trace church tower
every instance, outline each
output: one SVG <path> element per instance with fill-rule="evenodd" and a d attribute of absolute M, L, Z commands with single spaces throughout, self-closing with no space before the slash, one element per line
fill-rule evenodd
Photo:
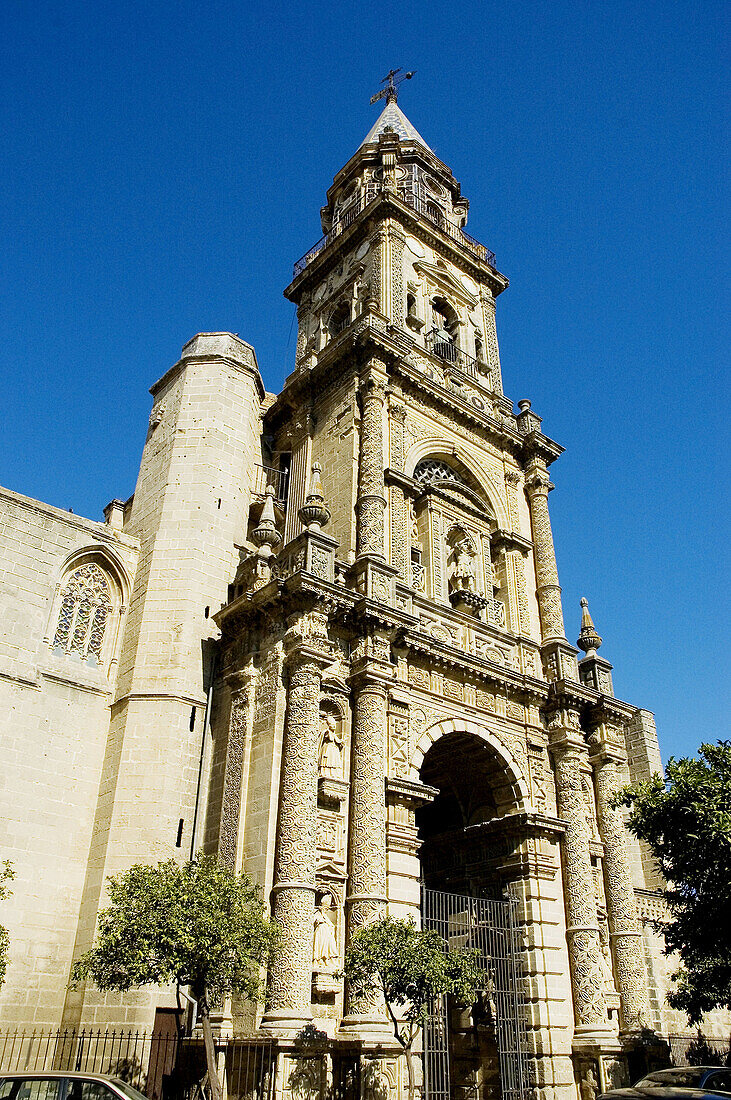
<path fill-rule="evenodd" d="M 383 112 L 355 154 L 336 175 L 321 212 L 324 237 L 297 262 L 286 295 L 297 307 L 298 335 L 294 369 L 264 415 L 265 477 L 251 510 L 247 537 L 226 606 L 214 617 L 222 632 L 212 714 L 214 745 L 206 828 L 206 846 L 264 885 L 283 935 L 268 977 L 267 1004 L 251 1019 L 242 1005 L 225 1005 L 219 1024 L 238 1033 L 255 1026 L 278 1039 L 288 1062 L 297 1057 L 297 1036 L 313 1025 L 330 1038 L 336 1083 L 357 1044 L 389 1098 L 401 1094 L 403 1069 L 381 1006 L 353 998 L 337 974 L 350 935 L 387 911 L 435 927 L 451 945 L 470 944 L 480 951 L 490 978 L 480 1005 L 463 1016 L 439 1010 L 425 1032 L 425 1096 L 471 1094 L 516 1100 L 531 1087 L 539 1097 L 574 1099 L 577 1088 L 603 1088 L 641 1070 L 653 1048 L 635 890 L 645 886 L 642 857 L 627 835 L 611 795 L 630 776 L 626 745 L 650 745 L 646 713 L 614 698 L 609 663 L 597 656 L 594 625 L 582 629 L 584 660 L 567 640 L 548 508 L 549 468 L 561 453 L 527 400 L 515 411 L 503 392 L 495 316 L 497 297 L 509 286 L 491 251 L 466 232 L 469 204 L 455 178 L 400 110 L 391 80 Z"/>

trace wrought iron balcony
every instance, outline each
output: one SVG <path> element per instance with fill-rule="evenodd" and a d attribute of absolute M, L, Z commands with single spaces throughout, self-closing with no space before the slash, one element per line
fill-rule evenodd
<path fill-rule="evenodd" d="M 400 189 L 396 194 L 401 201 L 427 219 L 460 247 L 497 270 L 495 254 L 462 229 L 454 225 L 444 216 L 437 216 L 432 203 L 428 203 L 418 195 L 407 189 Z M 293 278 L 297 277 L 320 253 L 350 226 L 365 208 L 378 198 L 382 191 L 370 185 L 361 195 L 333 224 L 331 229 L 294 264 Z"/>
<path fill-rule="evenodd" d="M 489 366 L 483 361 L 477 360 L 461 349 L 441 332 L 437 330 L 425 334 L 425 344 L 426 350 L 446 364 L 453 367 L 483 387 L 494 389 L 494 380 Z"/>
<path fill-rule="evenodd" d="M 287 496 L 289 471 L 273 468 L 259 464 L 255 464 L 255 473 L 254 486 L 252 491 L 254 496 L 264 497 L 268 486 L 272 485 L 275 491 L 274 498 L 276 503 L 282 507 L 286 504 Z"/>

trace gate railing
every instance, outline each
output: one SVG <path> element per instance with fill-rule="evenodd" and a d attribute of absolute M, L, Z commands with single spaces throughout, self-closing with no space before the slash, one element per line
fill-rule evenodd
<path fill-rule="evenodd" d="M 422 926 L 436 930 L 453 951 L 465 947 L 477 950 L 479 964 L 485 976 L 482 993 L 483 1007 L 491 1019 L 497 1045 L 502 1100 L 525 1100 L 528 1084 L 525 1017 L 520 989 L 520 949 L 518 941 L 516 913 L 518 903 L 513 899 L 497 900 L 476 898 L 433 890 L 422 889 Z M 448 1017 L 446 998 L 441 998 L 424 1030 L 424 1054 L 425 1100 L 448 1100 L 450 1092 Z"/>
<path fill-rule="evenodd" d="M 0 1031 L 0 1074 L 39 1073 L 58 1071 L 106 1074 L 120 1078 L 144 1093 L 152 1100 L 203 1100 L 209 1090 L 203 1084 L 206 1079 L 206 1059 L 202 1038 L 126 1030 L 26 1030 Z M 215 1039 L 220 1067 L 224 1067 L 228 1100 L 272 1100 L 277 1049 L 270 1039 Z"/>

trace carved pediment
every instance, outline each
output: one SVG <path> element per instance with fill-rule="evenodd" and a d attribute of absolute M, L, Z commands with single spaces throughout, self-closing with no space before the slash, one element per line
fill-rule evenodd
<path fill-rule="evenodd" d="M 468 292 L 457 276 L 441 262 L 434 264 L 424 261 L 417 261 L 414 265 L 414 270 L 430 284 L 448 296 L 454 299 L 471 310 L 477 306 L 478 298 Z"/>

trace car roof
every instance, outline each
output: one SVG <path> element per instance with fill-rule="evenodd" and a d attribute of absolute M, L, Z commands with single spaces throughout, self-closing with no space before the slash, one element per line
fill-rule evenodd
<path fill-rule="evenodd" d="M 0 1080 L 13 1079 L 43 1079 L 47 1078 L 58 1079 L 65 1078 L 102 1081 L 106 1083 L 114 1083 L 121 1080 L 113 1075 L 94 1072 L 53 1070 L 47 1071 L 36 1070 L 26 1071 L 17 1070 L 10 1073 L 0 1074 Z"/>

